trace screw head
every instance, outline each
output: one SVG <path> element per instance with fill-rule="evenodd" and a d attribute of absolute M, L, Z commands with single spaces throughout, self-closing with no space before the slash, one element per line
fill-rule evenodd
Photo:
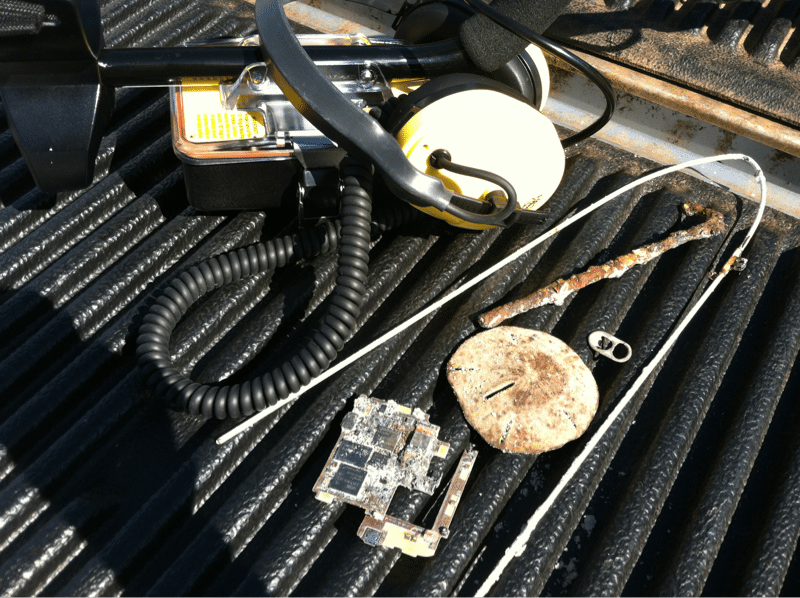
<path fill-rule="evenodd" d="M 250 70 L 250 76 L 253 83 L 258 85 L 264 82 L 265 78 L 264 74 L 258 70 Z"/>
<path fill-rule="evenodd" d="M 359 82 L 364 85 L 370 86 L 374 83 L 376 79 L 375 74 L 371 69 L 365 67 L 359 74 Z"/>

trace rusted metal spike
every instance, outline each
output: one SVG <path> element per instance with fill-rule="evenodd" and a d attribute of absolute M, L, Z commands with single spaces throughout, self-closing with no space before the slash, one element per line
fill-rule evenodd
<path fill-rule="evenodd" d="M 704 221 L 690 228 L 674 232 L 664 239 L 638 248 L 629 253 L 575 275 L 566 280 L 560 279 L 526 297 L 499 307 L 479 316 L 478 321 L 483 328 L 493 328 L 510 318 L 540 306 L 552 304 L 561 305 L 571 294 L 600 280 L 620 277 L 634 266 L 644 264 L 658 257 L 667 251 L 690 241 L 710 238 L 724 231 L 724 220 L 721 213 L 694 203 L 686 202 L 681 208 L 687 216 L 702 216 Z"/>

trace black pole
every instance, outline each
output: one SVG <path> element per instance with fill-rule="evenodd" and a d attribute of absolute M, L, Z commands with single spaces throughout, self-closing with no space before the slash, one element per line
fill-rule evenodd
<path fill-rule="evenodd" d="M 101 79 L 104 84 L 114 86 L 164 85 L 177 82 L 178 78 L 204 76 L 237 77 L 246 65 L 265 61 L 260 47 L 254 46 L 230 47 L 194 47 L 103 49 L 98 58 Z M 466 58 L 458 41 L 452 40 L 436 44 L 409 46 L 395 44 L 355 46 L 306 46 L 305 50 L 322 71 L 335 72 L 336 66 L 329 63 L 377 63 L 386 79 L 406 77 L 432 77 L 454 71 L 471 72 L 476 69 Z"/>

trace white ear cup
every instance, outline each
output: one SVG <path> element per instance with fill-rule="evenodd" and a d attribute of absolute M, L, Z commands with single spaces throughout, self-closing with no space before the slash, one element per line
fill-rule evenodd
<path fill-rule="evenodd" d="M 421 109 L 409 119 L 397 134 L 397 138 L 408 159 L 419 170 L 442 179 L 447 187 L 456 193 L 475 199 L 484 199 L 487 194 L 500 188 L 488 181 L 433 168 L 429 161 L 430 153 L 440 149 L 447 150 L 455 163 L 495 173 L 509 181 L 517 193 L 518 208 L 535 211 L 550 198 L 560 184 L 565 169 L 565 155 L 553 124 L 532 106 L 510 96 L 493 90 L 473 89 L 446 96 Z M 483 226 L 467 223 L 434 209 L 424 209 L 429 213 L 458 226 L 469 228 L 488 228 Z"/>
<path fill-rule="evenodd" d="M 536 83 L 541 89 L 541 96 L 536 106 L 539 111 L 543 110 L 549 96 L 550 86 L 549 68 L 545 56 L 541 49 L 531 43 L 530 45 L 526 47 L 525 52 L 530 58 L 534 65 L 532 76 L 536 78 Z"/>

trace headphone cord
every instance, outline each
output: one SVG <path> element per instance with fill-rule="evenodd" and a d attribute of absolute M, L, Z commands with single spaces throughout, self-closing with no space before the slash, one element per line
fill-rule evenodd
<path fill-rule="evenodd" d="M 212 257 L 177 274 L 157 297 L 144 318 L 137 339 L 138 362 L 146 383 L 174 409 L 196 416 L 221 419 L 248 416 L 271 407 L 308 384 L 328 367 L 354 332 L 365 300 L 371 231 L 381 232 L 387 228 L 411 219 L 418 213 L 407 206 L 386 213 L 377 224 L 371 222 L 372 200 L 371 196 L 372 178 L 371 167 L 347 158 L 342 168 L 341 219 L 333 223 L 326 221 L 314 228 L 234 250 Z M 202 296 L 220 286 L 333 250 L 339 247 L 336 283 L 320 325 L 299 351 L 270 372 L 240 384 L 202 384 L 191 380 L 180 371 L 172 358 L 170 350 L 171 335 L 178 322 Z"/>

